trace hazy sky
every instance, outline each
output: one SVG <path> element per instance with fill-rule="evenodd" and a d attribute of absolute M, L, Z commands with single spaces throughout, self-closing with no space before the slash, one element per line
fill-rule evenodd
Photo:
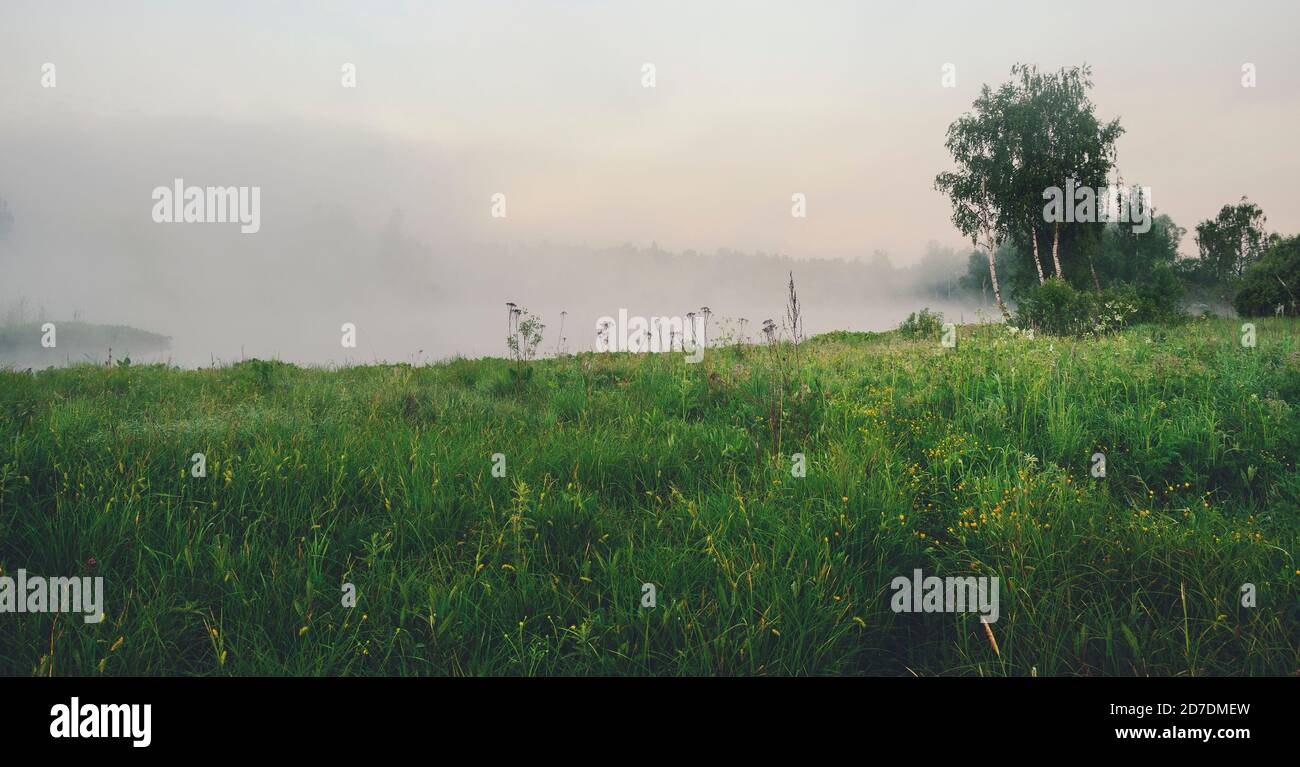
<path fill-rule="evenodd" d="M 1244 193 L 1264 207 L 1272 231 L 1300 232 L 1294 184 L 1300 165 L 1293 138 L 1300 121 L 1300 2 L 1096 2 L 1084 5 L 1034 2 L 446 2 L 83 2 L 4 0 L 0 4 L 0 197 L 8 199 L 29 235 L 5 252 L 8 295 L 26 289 L 43 301 L 62 286 L 85 302 L 93 281 L 113 276 L 116 290 L 149 290 L 158 271 L 198 280 L 239 268 L 248 280 L 312 280 L 311 250 L 338 244 L 311 223 L 321 217 L 367 232 L 382 231 L 399 208 L 406 233 L 436 250 L 480 243 L 657 244 L 671 250 L 728 248 L 811 257 L 865 257 L 882 248 L 899 264 L 916 260 L 929 239 L 958 246 L 946 199 L 932 189 L 934 175 L 950 166 L 942 143 L 947 125 L 968 108 L 982 83 L 1001 83 L 1017 61 L 1048 68 L 1091 63 L 1098 116 L 1123 120 L 1118 159 L 1126 181 L 1150 186 L 1157 209 L 1189 229 Z M 152 224 L 150 190 L 178 176 L 199 185 L 262 185 L 263 233 L 245 238 L 228 229 L 180 233 Z M 508 218 L 491 218 L 491 194 L 507 194 Z M 807 194 L 808 218 L 790 217 L 794 192 Z M 1248 61 L 1257 67 L 1257 88 L 1242 88 L 1241 67 Z M 357 88 L 339 85 L 344 62 L 356 64 Z M 45 62 L 57 65 L 57 87 L 40 87 Z M 956 65 L 957 87 L 940 87 L 943 64 Z M 642 86 L 642 64 L 655 65 L 655 88 Z M 122 271 L 138 270 L 137 283 L 121 282 Z"/>

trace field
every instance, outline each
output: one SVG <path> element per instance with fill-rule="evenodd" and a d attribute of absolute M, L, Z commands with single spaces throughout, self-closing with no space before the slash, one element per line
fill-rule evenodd
<path fill-rule="evenodd" d="M 0 570 L 104 577 L 106 619 L 93 625 L 74 615 L 0 613 L 0 675 L 466 674 L 551 675 L 1296 675 L 1300 664 L 1300 322 L 1260 320 L 1256 348 L 1243 348 L 1238 321 L 1201 319 L 1176 327 L 1140 326 L 1103 339 L 1023 338 L 998 325 L 962 326 L 955 349 L 896 334 L 834 333 L 791 346 L 712 347 L 697 365 L 679 355 L 582 354 L 521 364 L 499 359 L 325 370 L 258 361 L 195 371 L 125 365 L 0 373 Z M 1000 617 L 987 629 L 973 613 L 895 613 L 890 582 L 916 568 L 935 575 L 999 577 Z M 205 455 L 206 477 L 191 476 L 195 453 Z M 794 453 L 803 453 L 807 476 L 793 476 Z M 1105 477 L 1092 476 L 1096 452 L 1105 455 Z M 655 606 L 641 604 L 646 583 L 655 585 Z"/>

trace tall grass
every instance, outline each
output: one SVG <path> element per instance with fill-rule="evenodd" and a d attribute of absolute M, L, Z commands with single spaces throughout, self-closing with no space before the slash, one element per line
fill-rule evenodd
<path fill-rule="evenodd" d="M 892 334 L 830 334 L 805 341 L 779 425 L 767 407 L 780 357 L 754 347 L 713 348 L 694 366 L 675 355 L 586 354 L 536 361 L 523 383 L 503 359 L 321 370 L 258 362 L 190 372 L 157 366 L 0 373 L 0 568 L 37 574 L 104 576 L 107 618 L 87 625 L 76 615 L 0 614 L 0 674 L 1025 674 L 1295 674 L 1300 668 L 1300 476 L 1300 344 L 1296 320 L 1259 321 L 1259 348 L 1242 349 L 1233 321 L 1200 321 L 1178 328 L 1139 327 L 1102 340 L 1024 339 L 995 326 L 961 328 L 956 349 Z M 1002 618 L 991 626 L 1000 655 L 973 614 L 894 614 L 889 581 L 918 567 L 938 575 L 999 576 Z M 207 478 L 189 476 L 194 452 L 207 456 Z M 807 456 L 807 477 L 791 477 L 791 453 Z M 641 607 L 642 583 L 657 585 L 657 607 Z M 1244 583 L 1255 584 L 1258 606 L 1241 606 Z M 1106 454 L 1106 477 L 1089 474 L 1096 452 Z M 506 455 L 506 477 L 492 476 L 494 453 Z M 357 587 L 356 607 L 341 604 L 344 583 Z M 773 455 L 773 428 L 781 429 L 781 455 Z"/>

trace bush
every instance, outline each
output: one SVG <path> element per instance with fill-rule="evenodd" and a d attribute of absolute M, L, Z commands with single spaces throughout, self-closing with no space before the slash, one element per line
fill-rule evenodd
<path fill-rule="evenodd" d="M 1039 286 L 1033 288 L 1021 298 L 1012 324 L 1020 328 L 1061 336 L 1102 335 L 1116 331 L 1133 322 L 1139 313 L 1138 300 L 1132 288 L 1110 289 L 1097 293 L 1076 290 L 1063 280 L 1054 277 Z"/>
<path fill-rule="evenodd" d="M 1185 288 L 1172 266 L 1162 264 L 1155 267 L 1147 277 L 1131 286 L 1132 296 L 1137 312 L 1131 320 L 1135 323 L 1173 323 L 1186 319 L 1186 313 L 1180 308 L 1179 303 L 1184 294 Z"/>
<path fill-rule="evenodd" d="M 1300 289 L 1300 234 L 1280 241 L 1271 246 L 1259 260 L 1244 271 L 1234 301 L 1235 310 L 1242 316 L 1261 316 L 1277 314 L 1277 307 L 1281 306 L 1283 313 L 1289 316 L 1300 316 L 1300 302 L 1296 299 Z"/>
<path fill-rule="evenodd" d="M 1041 285 L 1032 288 L 1020 297 L 1012 324 L 1023 329 L 1034 329 L 1041 332 L 1057 335 L 1074 335 L 1083 333 L 1091 325 L 1090 318 L 1092 311 L 1087 295 L 1075 290 L 1061 279 L 1051 278 Z"/>
<path fill-rule="evenodd" d="M 933 339 L 938 337 L 943 327 L 943 314 L 939 312 L 931 312 L 928 307 L 923 309 L 918 313 L 913 311 L 898 329 L 901 336 L 911 339 Z"/>

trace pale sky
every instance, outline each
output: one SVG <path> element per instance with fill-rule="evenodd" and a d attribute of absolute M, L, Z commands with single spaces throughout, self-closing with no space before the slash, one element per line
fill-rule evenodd
<path fill-rule="evenodd" d="M 1049 3 L 971 2 L 882 3 L 776 2 L 364 2 L 78 3 L 8 0 L 0 9 L 0 114 L 11 130 L 73 120 L 83 129 L 145 133 L 169 121 L 236 122 L 272 133 L 343 129 L 397 139 L 414 152 L 440 157 L 447 167 L 430 195 L 476 226 L 496 190 L 509 198 L 508 237 L 599 243 L 657 242 L 673 249 L 727 247 L 811 256 L 857 256 L 879 247 L 905 263 L 928 238 L 956 244 L 946 201 L 931 188 L 933 176 L 948 166 L 942 143 L 947 124 L 968 108 L 981 82 L 1000 83 L 1017 60 L 1049 68 L 1088 62 L 1095 70 L 1094 98 L 1101 118 L 1120 117 L 1127 131 L 1118 148 L 1125 179 L 1152 187 L 1157 206 L 1187 228 L 1246 193 L 1263 206 L 1274 229 L 1300 231 L 1293 181 L 1300 163 L 1291 138 L 1300 122 L 1300 4 L 1292 2 Z M 808 195 L 808 219 L 793 220 L 788 211 L 794 191 Z M 57 64 L 57 89 L 39 87 L 42 63 Z M 357 89 L 339 87 L 343 62 L 357 66 Z M 940 88 L 941 66 L 956 65 L 957 88 Z M 1257 88 L 1241 87 L 1241 65 L 1257 65 Z M 641 87 L 641 65 L 656 65 L 656 88 Z"/>

